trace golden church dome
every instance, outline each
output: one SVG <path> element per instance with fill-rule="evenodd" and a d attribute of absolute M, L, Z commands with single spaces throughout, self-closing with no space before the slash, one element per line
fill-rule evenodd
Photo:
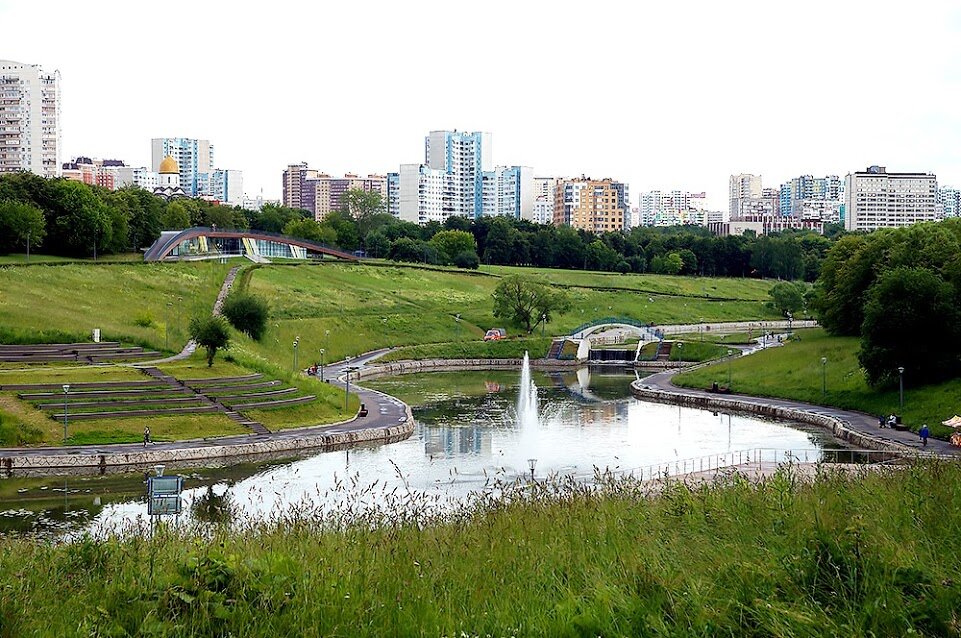
<path fill-rule="evenodd" d="M 177 162 L 173 157 L 168 155 L 161 161 L 159 169 L 159 173 L 162 174 L 179 173 L 179 167 Z"/>

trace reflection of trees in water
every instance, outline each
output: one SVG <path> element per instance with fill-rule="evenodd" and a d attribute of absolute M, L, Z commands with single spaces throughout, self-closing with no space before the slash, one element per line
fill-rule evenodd
<path fill-rule="evenodd" d="M 229 486 L 226 486 L 222 494 L 217 494 L 214 490 L 212 485 L 208 485 L 205 491 L 195 497 L 190 507 L 192 516 L 200 522 L 222 525 L 228 525 L 235 520 L 239 512 L 239 508 L 234 500 Z"/>

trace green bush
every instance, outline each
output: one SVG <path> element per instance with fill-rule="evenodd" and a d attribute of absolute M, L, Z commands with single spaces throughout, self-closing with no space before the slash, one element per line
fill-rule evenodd
<path fill-rule="evenodd" d="M 457 267 L 467 269 L 478 269 L 479 265 L 479 258 L 475 251 L 464 251 L 457 254 L 454 258 L 453 262 Z"/>
<path fill-rule="evenodd" d="M 223 314 L 234 328 L 245 333 L 255 340 L 260 341 L 266 332 L 269 315 L 269 307 L 267 301 L 261 297 L 245 292 L 233 292 L 226 299 L 222 310 Z"/>
<path fill-rule="evenodd" d="M 206 349 L 208 367 L 212 366 L 215 355 L 218 349 L 229 349 L 229 329 L 226 320 L 221 316 L 207 316 L 194 317 L 190 323 L 190 334 L 199 346 Z"/>
<path fill-rule="evenodd" d="M 134 325 L 147 328 L 153 325 L 153 319 L 148 312 L 141 312 L 136 315 L 134 319 Z"/>

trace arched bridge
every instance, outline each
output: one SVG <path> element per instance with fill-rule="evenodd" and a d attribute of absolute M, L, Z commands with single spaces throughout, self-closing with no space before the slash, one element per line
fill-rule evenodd
<path fill-rule="evenodd" d="M 654 341 L 659 341 L 662 337 L 660 331 L 651 327 L 647 324 L 628 317 L 607 317 L 583 324 L 572 331 L 570 338 L 578 342 L 577 360 L 587 360 L 591 347 L 591 337 L 594 333 L 611 330 L 619 330 L 638 335 L 639 339 L 635 355 L 635 360 L 644 344 Z"/>
<path fill-rule="evenodd" d="M 313 255 L 322 255 L 355 262 L 359 258 L 353 254 L 322 244 L 299 238 L 258 230 L 222 229 L 214 227 L 195 227 L 177 231 L 164 231 L 155 243 L 144 254 L 144 261 L 185 260 L 216 259 L 234 256 L 244 256 L 254 261 L 268 261 L 270 257 L 301 259 L 307 259 Z"/>

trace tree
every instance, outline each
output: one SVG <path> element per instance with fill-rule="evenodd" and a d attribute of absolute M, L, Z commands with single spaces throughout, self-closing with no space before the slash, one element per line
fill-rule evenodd
<path fill-rule="evenodd" d="M 566 294 L 562 291 L 555 291 L 543 285 L 532 282 L 517 275 L 512 275 L 502 279 L 495 289 L 493 296 L 494 306 L 493 313 L 495 317 L 511 320 L 520 325 L 530 334 L 534 325 L 544 317 L 549 321 L 553 314 L 566 311 L 570 305 Z"/>
<path fill-rule="evenodd" d="M 226 319 L 221 316 L 209 316 L 195 317 L 190 321 L 189 327 L 191 336 L 198 345 L 206 349 L 208 367 L 212 366 L 214 358 L 218 349 L 229 349 L 229 329 Z"/>
<path fill-rule="evenodd" d="M 267 301 L 261 297 L 242 291 L 237 291 L 229 294 L 224 303 L 222 310 L 223 314 L 234 328 L 245 333 L 256 341 L 260 341 L 266 331 L 269 314 L 269 307 Z"/>
<path fill-rule="evenodd" d="M 6 253 L 25 249 L 28 240 L 32 249 L 42 244 L 46 231 L 45 221 L 42 211 L 29 204 L 12 201 L 0 201 L 0 253 Z"/>
<path fill-rule="evenodd" d="M 804 308 L 806 288 L 803 284 L 787 282 L 779 282 L 772 287 L 769 291 L 769 295 L 772 299 L 771 303 L 783 316 L 790 312 L 795 313 Z"/>
<path fill-rule="evenodd" d="M 331 227 L 320 224 L 312 219 L 301 219 L 290 220 L 283 228 L 283 234 L 285 235 L 323 244 L 335 244 L 337 240 L 337 234 Z"/>
<path fill-rule="evenodd" d="M 898 267 L 881 275 L 869 291 L 858 358 L 871 385 L 880 386 L 891 384 L 899 378 L 897 367 L 904 367 L 906 376 L 917 384 L 939 381 L 954 378 L 961 370 L 961 314 L 956 303 L 955 290 L 935 273 L 923 268 Z"/>
<path fill-rule="evenodd" d="M 184 205 L 179 201 L 172 201 L 166 207 L 160 218 L 161 227 L 165 230 L 180 230 L 190 227 L 191 222 L 189 213 Z"/>
<path fill-rule="evenodd" d="M 476 252 L 472 251 L 463 251 L 455 256 L 453 261 L 456 266 L 460 268 L 476 270 L 479 266 L 479 258 Z"/>
<path fill-rule="evenodd" d="M 477 246 L 475 238 L 471 233 L 460 230 L 445 230 L 439 232 L 432 237 L 429 243 L 436 249 L 445 263 L 451 263 L 456 256 L 462 253 L 467 252 L 476 254 Z"/>

